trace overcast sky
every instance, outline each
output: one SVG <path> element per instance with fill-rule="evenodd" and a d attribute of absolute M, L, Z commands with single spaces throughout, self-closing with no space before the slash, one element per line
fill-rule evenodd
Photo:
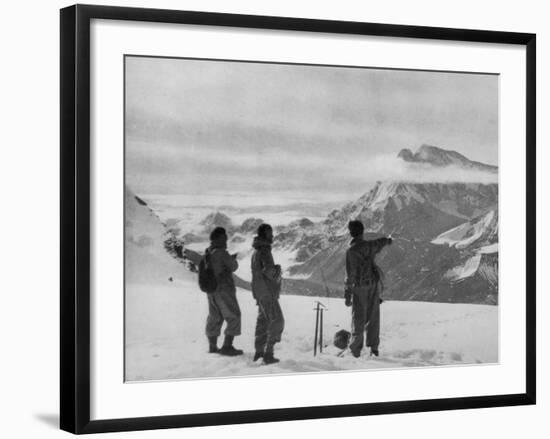
<path fill-rule="evenodd" d="M 290 65 L 132 57 L 126 57 L 126 174 L 128 183 L 135 192 L 152 194 L 205 193 L 225 191 L 255 192 L 260 191 L 351 192 L 360 193 L 374 181 L 390 174 L 393 158 L 403 147 L 415 150 L 424 143 L 458 151 L 470 159 L 498 165 L 498 76 L 485 75 Z"/>

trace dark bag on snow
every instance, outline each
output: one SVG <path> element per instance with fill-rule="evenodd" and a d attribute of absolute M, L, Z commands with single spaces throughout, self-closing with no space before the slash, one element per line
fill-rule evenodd
<path fill-rule="evenodd" d="M 204 292 L 209 294 L 215 292 L 217 288 L 217 281 L 213 270 L 210 261 L 210 256 L 207 250 L 204 255 L 201 259 L 199 263 L 198 272 L 198 281 L 200 289 Z"/>
<path fill-rule="evenodd" d="M 347 349 L 349 345 L 351 334 L 349 331 L 343 329 L 341 330 L 340 330 L 335 333 L 333 342 L 336 347 L 343 350 L 343 349 Z"/>

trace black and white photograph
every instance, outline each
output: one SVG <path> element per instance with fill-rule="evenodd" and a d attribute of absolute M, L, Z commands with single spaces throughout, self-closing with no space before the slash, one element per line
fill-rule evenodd
<path fill-rule="evenodd" d="M 125 55 L 124 64 L 124 100 L 125 244 L 124 373 L 126 382 L 274 374 L 295 374 L 325 372 L 496 364 L 499 360 L 499 74 L 280 63 Z"/>

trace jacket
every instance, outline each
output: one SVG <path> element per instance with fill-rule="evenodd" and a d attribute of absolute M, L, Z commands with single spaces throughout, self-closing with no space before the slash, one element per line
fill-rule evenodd
<path fill-rule="evenodd" d="M 254 252 L 251 259 L 252 281 L 252 292 L 255 299 L 259 300 L 265 297 L 270 297 L 279 298 L 281 287 L 281 266 L 275 265 L 271 250 L 271 243 L 255 236 L 253 243 Z"/>
<path fill-rule="evenodd" d="M 361 287 L 376 284 L 381 281 L 382 274 L 380 269 L 375 262 L 375 257 L 380 251 L 385 246 L 392 242 L 391 238 L 382 238 L 366 241 L 361 237 L 357 237 L 352 240 L 349 248 L 346 253 L 346 268 L 345 287 L 346 291 L 350 291 L 353 287 Z"/>
<path fill-rule="evenodd" d="M 210 247 L 205 250 L 210 255 L 210 263 L 217 281 L 217 287 L 216 292 L 235 293 L 236 291 L 235 285 L 232 273 L 238 269 L 238 261 L 228 253 L 225 241 L 212 241 Z"/>

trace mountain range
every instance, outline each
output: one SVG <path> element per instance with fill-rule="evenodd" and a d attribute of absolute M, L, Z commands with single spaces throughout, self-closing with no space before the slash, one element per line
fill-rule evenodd
<path fill-rule="evenodd" d="M 392 235 L 394 244 L 382 250 L 377 260 L 385 275 L 385 297 L 389 299 L 468 303 L 498 304 L 498 185 L 477 183 L 424 183 L 400 181 L 387 181 L 378 183 L 355 201 L 331 212 L 324 221 L 307 230 L 294 230 L 290 227 L 280 231 L 275 245 L 297 252 L 296 264 L 289 271 L 292 278 L 285 280 L 284 290 L 288 292 L 300 290 L 300 294 L 340 296 L 343 292 L 345 255 L 349 242 L 347 223 L 352 219 L 360 219 L 366 227 L 366 239 Z M 399 153 L 399 157 L 410 162 L 421 161 L 423 165 L 442 167 L 450 166 L 495 173 L 495 167 L 472 161 L 455 152 L 424 145 L 414 155 Z"/>
<path fill-rule="evenodd" d="M 274 252 L 294 256 L 283 282 L 283 294 L 342 297 L 345 268 L 345 253 L 349 245 L 348 222 L 353 219 L 360 219 L 366 228 L 365 239 L 391 235 L 394 243 L 382 250 L 376 260 L 384 273 L 385 299 L 462 303 L 498 304 L 498 183 L 391 181 L 378 182 L 357 199 L 331 211 L 324 220 L 315 222 L 305 218 L 275 228 Z M 423 145 L 414 153 L 407 149 L 401 150 L 397 156 L 411 166 L 473 170 L 492 175 L 499 171 L 497 167 L 470 160 L 461 154 L 433 146 Z M 224 226 L 230 234 L 230 245 L 242 244 L 253 235 L 262 219 L 253 217 L 247 219 L 240 225 L 233 224 L 230 217 L 216 210 L 201 220 L 199 234 L 182 235 L 184 243 L 207 239 L 209 231 L 216 226 Z M 200 254 L 186 248 L 187 259 L 195 264 L 200 258 Z M 251 287 L 247 281 L 237 278 L 237 283 L 244 288 Z M 168 241 L 167 247 L 174 255 L 173 242 Z"/>

